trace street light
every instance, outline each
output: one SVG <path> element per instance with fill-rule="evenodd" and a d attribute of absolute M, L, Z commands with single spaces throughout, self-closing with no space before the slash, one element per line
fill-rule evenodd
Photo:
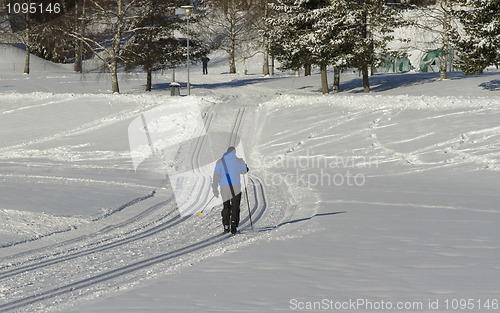
<path fill-rule="evenodd" d="M 187 91 L 189 96 L 190 94 L 190 71 L 189 67 L 190 59 L 190 52 L 189 48 L 190 48 L 189 28 L 189 20 L 193 10 L 193 6 L 189 5 L 181 7 L 185 9 L 185 14 L 187 22 Z"/>

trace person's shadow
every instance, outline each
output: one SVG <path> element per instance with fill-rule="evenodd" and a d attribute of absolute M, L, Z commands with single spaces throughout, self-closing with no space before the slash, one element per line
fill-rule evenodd
<path fill-rule="evenodd" d="M 275 226 L 271 226 L 260 228 L 259 231 L 266 231 L 278 228 L 285 225 L 289 224 L 293 224 L 309 220 L 311 220 L 316 217 L 328 216 L 347 213 L 344 211 L 337 211 L 339 212 L 319 213 L 315 214 L 309 217 L 298 219 L 283 222 Z"/>

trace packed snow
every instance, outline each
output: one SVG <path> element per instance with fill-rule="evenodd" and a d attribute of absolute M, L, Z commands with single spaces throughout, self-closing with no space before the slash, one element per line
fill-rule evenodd
<path fill-rule="evenodd" d="M 321 95 L 319 73 L 306 77 L 285 73 L 263 77 L 258 56 L 247 62 L 248 75 L 229 75 L 224 54 L 210 54 L 209 75 L 201 75 L 201 66 L 191 68 L 192 96 L 170 97 L 171 72 L 157 73 L 151 93 L 144 93 L 145 74 L 121 74 L 121 95 L 110 95 L 110 81 L 104 74 L 90 73 L 80 76 L 61 66 L 51 71 L 33 71 L 29 76 L 7 71 L 0 76 L 0 127 L 3 133 L 0 148 L 0 312 L 177 312 L 286 312 L 343 311 L 448 312 L 453 311 L 498 312 L 500 269 L 499 193 L 500 173 L 500 71 L 491 69 L 480 76 L 467 77 L 453 72 L 448 80 L 439 80 L 439 73 L 378 74 L 371 77 L 372 93 L 365 96 L 358 73 L 344 72 L 338 94 Z M 196 138 L 178 135 L 175 161 L 194 170 L 211 163 L 239 138 L 249 167 L 247 197 L 243 195 L 240 233 L 233 237 L 222 234 L 220 205 L 210 206 L 201 214 L 182 216 L 169 178 L 134 164 L 128 129 L 134 120 L 159 108 L 190 107 L 194 102 L 200 111 L 190 110 L 184 124 L 174 117 L 166 129 L 184 129 L 199 114 L 207 135 Z M 178 183 L 191 195 L 182 204 L 196 213 L 204 208 L 211 196 L 211 178 L 205 174 L 193 184 Z M 186 70 L 179 67 L 176 75 L 185 95 Z M 11 63 L 17 62 L 14 51 L 10 53 Z"/>

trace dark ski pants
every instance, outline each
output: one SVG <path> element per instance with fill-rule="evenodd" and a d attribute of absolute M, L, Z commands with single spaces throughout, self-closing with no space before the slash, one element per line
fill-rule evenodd
<path fill-rule="evenodd" d="M 203 68 L 203 74 L 206 75 L 208 74 L 208 67 L 204 65 Z"/>
<path fill-rule="evenodd" d="M 232 228 L 238 227 L 240 218 L 240 208 L 241 196 L 241 192 L 238 194 L 233 198 L 224 202 L 223 203 L 223 209 L 221 213 L 223 221 L 223 225 L 231 225 Z"/>

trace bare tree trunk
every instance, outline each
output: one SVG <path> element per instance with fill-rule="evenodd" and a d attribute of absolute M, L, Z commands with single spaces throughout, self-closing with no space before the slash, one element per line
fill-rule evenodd
<path fill-rule="evenodd" d="M 447 61 L 448 55 L 448 44 L 446 43 L 444 43 L 441 49 L 441 55 L 440 62 L 441 60 L 440 69 L 440 79 L 447 79 L 447 67 L 448 59 Z"/>
<path fill-rule="evenodd" d="M 312 69 L 312 65 L 308 63 L 306 63 L 304 67 L 305 68 L 305 72 L 304 75 L 307 76 L 311 76 Z"/>
<path fill-rule="evenodd" d="M 328 94 L 329 92 L 327 76 L 327 68 L 326 64 L 322 64 L 321 67 L 321 75 L 322 93 L 324 94 Z"/>
<path fill-rule="evenodd" d="M 83 46 L 80 40 L 77 40 L 76 43 L 75 57 L 74 70 L 75 72 L 82 73 L 83 71 L 82 64 L 82 60 Z"/>
<path fill-rule="evenodd" d="M 270 75 L 269 66 L 269 49 L 268 44 L 269 46 L 268 40 L 266 37 L 264 40 L 264 51 L 263 70 L 263 75 L 268 76 Z"/>
<path fill-rule="evenodd" d="M 371 56 L 367 55 L 367 54 L 366 50 L 363 56 L 361 67 L 361 71 L 363 79 L 363 86 L 365 94 L 370 92 L 369 79 L 369 70 L 368 68 Z M 366 8 L 363 9 L 362 24 L 362 38 L 367 39 L 368 39 L 368 24 L 367 26 L 368 18 L 368 14 L 366 10 Z"/>
<path fill-rule="evenodd" d="M 234 40 L 231 40 L 229 54 L 229 65 L 230 69 L 229 73 L 232 74 L 236 74 L 236 70 L 235 51 L 235 44 Z"/>
<path fill-rule="evenodd" d="M 275 68 L 274 55 L 272 55 L 271 58 L 271 75 L 275 75 Z"/>
<path fill-rule="evenodd" d="M 369 77 L 369 73 L 368 64 L 366 63 L 365 62 L 362 66 L 361 70 L 363 78 L 363 84 L 364 92 L 366 93 L 370 93 Z"/>
<path fill-rule="evenodd" d="M 229 58 L 230 74 L 235 74 L 236 72 L 236 63 L 235 59 L 236 49 L 236 19 L 234 15 L 235 14 L 231 14 L 230 36 L 229 51 Z"/>
<path fill-rule="evenodd" d="M 25 61 L 24 74 L 30 74 L 30 35 L 31 31 L 29 14 L 26 14 L 26 21 L 25 38 L 26 54 Z M 30 2 L 28 0 L 28 6 Z"/>
<path fill-rule="evenodd" d="M 84 21 L 85 13 L 85 3 L 83 0 L 79 6 L 79 1 L 76 1 L 75 4 L 76 5 L 75 10 L 77 12 L 77 16 L 76 27 L 79 28 L 79 33 L 82 38 L 84 36 L 85 26 L 85 19 Z M 80 39 L 76 39 L 75 62 L 74 67 L 74 71 L 81 73 L 83 72 L 83 68 L 82 64 L 83 60 L 83 43 L 82 39 Z"/>
<path fill-rule="evenodd" d="M 235 48 L 233 43 L 231 43 L 229 54 L 229 58 L 230 74 L 236 74 L 236 70 L 235 53 Z"/>
<path fill-rule="evenodd" d="M 264 54 L 263 75 L 268 76 L 270 75 L 269 66 L 269 42 L 268 38 L 265 34 L 264 37 Z M 267 1 L 264 1 L 264 18 L 268 17 L 269 10 Z"/>
<path fill-rule="evenodd" d="M 117 0 L 117 13 L 118 21 L 114 35 L 113 45 L 112 50 L 112 58 L 110 66 L 111 77 L 112 83 L 112 93 L 120 93 L 119 87 L 118 74 L 118 62 L 119 52 L 121 48 L 121 42 L 124 23 L 123 18 L 124 20 L 124 11 L 123 13 L 124 0 Z"/>
<path fill-rule="evenodd" d="M 451 28 L 450 15 L 447 8 L 448 4 L 446 0 L 442 0 L 441 5 L 444 14 L 443 21 L 442 45 L 441 51 L 441 55 L 440 62 L 441 60 L 440 69 L 440 79 L 447 79 L 447 71 L 449 47 L 449 43 L 450 39 L 449 36 L 449 32 Z"/>
<path fill-rule="evenodd" d="M 30 55 L 29 38 L 28 40 L 29 35 L 30 34 L 26 35 L 26 54 L 25 61 L 24 74 L 30 74 Z"/>
<path fill-rule="evenodd" d="M 147 70 L 147 80 L 146 91 L 151 91 L 152 89 L 152 69 L 149 67 Z"/>
<path fill-rule="evenodd" d="M 340 69 L 336 67 L 334 69 L 334 76 L 333 91 L 335 92 L 339 92 L 340 90 Z"/>
<path fill-rule="evenodd" d="M 111 76 L 112 88 L 112 92 L 114 93 L 118 93 L 120 92 L 119 87 L 118 77 L 117 70 L 118 72 L 117 66 L 117 62 L 116 58 L 114 59 L 113 59 L 109 68 L 110 68 Z"/>

